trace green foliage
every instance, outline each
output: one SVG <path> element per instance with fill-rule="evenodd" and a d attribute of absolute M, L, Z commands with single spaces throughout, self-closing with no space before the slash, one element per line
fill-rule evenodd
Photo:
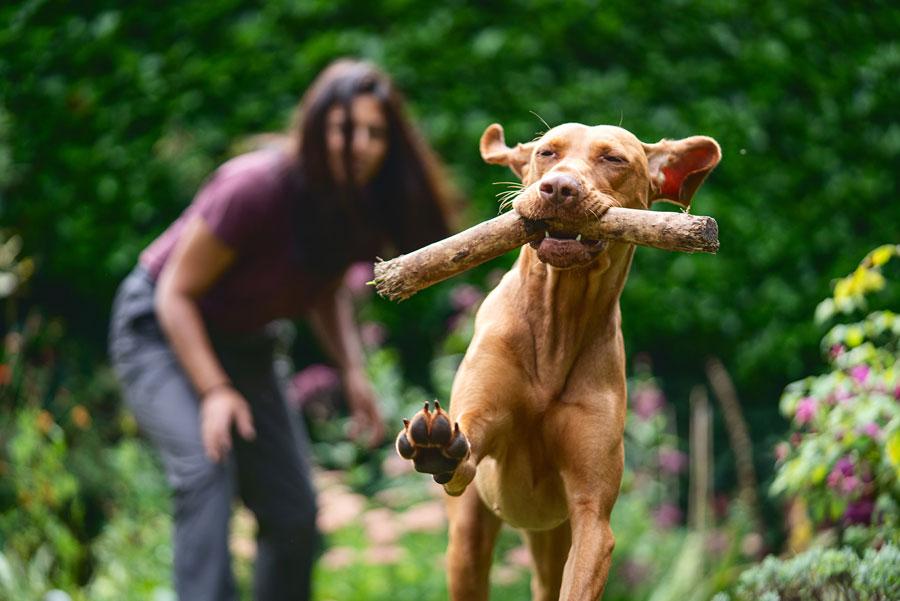
<path fill-rule="evenodd" d="M 129 598 L 148 601 L 159 599 L 158 592 L 168 590 L 171 570 L 170 520 L 168 505 L 168 492 L 159 467 L 144 444 L 133 439 L 125 439 L 115 446 L 102 449 L 79 442 L 45 410 L 26 408 L 19 412 L 15 424 L 3 429 L 7 441 L 3 447 L 4 491 L 0 507 L 0 597 L 14 601 L 38 599 L 52 589 L 66 590 L 77 601 Z M 85 472 L 83 465 L 87 460 L 101 472 L 104 484 L 102 504 L 93 496 L 94 478 Z M 89 532 L 92 510 L 106 513 L 97 533 Z"/>
<path fill-rule="evenodd" d="M 0 566 L 0 598 L 21 601 L 39 599 L 52 590 L 68 591 L 76 601 L 124 598 L 154 600 L 150 590 L 167 586 L 171 563 L 162 550 L 168 542 L 167 491 L 159 469 L 143 445 L 134 439 L 135 427 L 131 417 L 120 412 L 115 381 L 109 369 L 97 365 L 89 375 L 82 372 L 60 320 L 46 320 L 38 311 L 32 311 L 19 327 L 6 333 L 0 352 Z M 7 313 L 16 318 L 10 296 L 5 298 Z"/>
<path fill-rule="evenodd" d="M 731 593 L 723 593 L 714 597 L 713 601 L 810 601 L 814 600 L 833 601 L 884 601 L 900 598 L 900 572 L 896 569 L 900 562 L 900 547 L 888 544 L 878 549 L 870 549 L 861 557 L 849 548 L 837 549 L 813 549 L 788 560 L 782 560 L 772 556 L 768 557 L 759 565 L 744 572 Z"/>
<path fill-rule="evenodd" d="M 348 601 L 366 601 L 378 599 L 395 599 L 399 601 L 415 601 L 421 599 L 441 599 L 446 597 L 446 570 L 443 556 L 447 541 L 446 533 L 414 533 L 406 534 L 400 541 L 404 559 L 398 562 L 378 562 L 365 559 L 360 552 L 349 565 L 334 567 L 319 564 L 314 575 L 314 599 L 340 599 Z M 500 601 L 528 598 L 528 578 L 523 567 L 512 568 L 505 563 L 504 554 L 521 543 L 517 534 L 505 527 L 499 534 L 495 554 L 495 565 L 501 565 L 510 572 L 509 579 L 493 582 L 491 598 Z M 360 526 L 354 525 L 343 529 L 331 537 L 330 544 L 339 545 L 362 552 L 370 546 Z"/>
<path fill-rule="evenodd" d="M 107 477 L 111 477 L 109 518 L 102 531 L 91 543 L 89 548 L 96 567 L 81 592 L 86 601 L 116 601 L 124 597 L 136 601 L 156 601 L 174 596 L 172 589 L 172 522 L 168 488 L 159 466 L 147 445 L 135 439 L 127 439 L 107 451 L 109 470 Z"/>
<path fill-rule="evenodd" d="M 15 493 L 15 503 L 6 507 L 0 514 L 0 530 L 4 559 L 8 570 L 0 585 L 0 589 L 24 597 L 31 595 L 35 598 L 53 583 L 69 587 L 75 584 L 74 578 L 83 552 L 67 520 L 80 520 L 83 509 L 77 502 L 79 484 L 75 477 L 67 471 L 64 461 L 67 449 L 62 430 L 47 413 L 34 409 L 26 409 L 19 413 L 14 434 L 7 447 L 7 478 L 5 484 Z"/>
<path fill-rule="evenodd" d="M 15 294 L 33 273 L 33 261 L 29 258 L 20 258 L 19 254 L 22 248 L 22 238 L 18 235 L 6 236 L 0 231 L 0 299 L 5 299 Z"/>
<path fill-rule="evenodd" d="M 623 325 L 628 351 L 648 351 L 679 415 L 706 355 L 720 356 L 734 375 L 756 440 L 779 435 L 772 398 L 789 382 L 814 371 L 819 330 L 807 318 L 826 291 L 824 280 L 846 273 L 867 249 L 896 237 L 900 128 L 895 111 L 900 95 L 900 14 L 891 3 L 789 2 L 662 1 L 651 6 L 618 1 L 450 3 L 271 0 L 267 3 L 189 0 L 175 4 L 66 4 L 29 0 L 0 6 L 0 201 L 0 290 L 12 274 L 33 293 L 26 301 L 19 293 L 3 298 L 4 349 L 0 362 L 0 541 L 0 593 L 13 599 L 33 599 L 64 582 L 93 587 L 90 598 L 113 598 L 125 572 L 136 574 L 136 598 L 167 586 L 164 508 L 158 490 L 145 496 L 108 492 L 108 483 L 135 473 L 158 483 L 158 473 L 140 460 L 115 459 L 105 452 L 133 434 L 134 424 L 121 416 L 111 373 L 98 365 L 112 292 L 144 246 L 178 214 L 213 167 L 238 150 L 243 136 L 284 128 L 301 92 L 324 65 L 343 53 L 373 59 L 394 75 L 410 100 L 410 109 L 471 199 L 465 225 L 496 215 L 497 182 L 511 179 L 507 170 L 482 164 L 477 151 L 478 136 L 492 121 L 503 123 L 509 143 L 530 140 L 538 130 L 563 122 L 620 123 L 646 141 L 707 133 L 721 142 L 725 158 L 695 199 L 694 213 L 713 215 L 719 223 L 722 247 L 717 256 L 689 256 L 639 248 L 623 298 Z M 829 360 L 832 372 L 792 385 L 781 405 L 792 420 L 802 397 L 819 398 L 816 421 L 793 425 L 803 442 L 790 452 L 814 457 L 783 488 L 808 493 L 823 519 L 865 496 L 837 494 L 826 482 L 842 456 L 871 473 L 878 515 L 890 516 L 896 497 L 896 416 L 890 412 L 891 384 L 896 384 L 896 303 L 834 328 L 823 344 L 845 348 Z M 451 284 L 441 284 L 399 305 L 373 298 L 363 310 L 366 319 L 386 327 L 389 350 L 372 356 L 373 371 L 392 420 L 413 405 L 421 387 L 445 394 L 468 336 L 457 326 L 441 351 L 434 342 L 460 310 Z M 695 550 L 678 527 L 654 539 L 649 516 L 671 489 L 628 476 L 615 514 L 620 535 L 616 561 L 636 558 L 659 572 L 679 545 Z M 364 491 L 379 489 L 373 458 L 352 446 L 317 446 L 327 466 L 354 466 L 350 479 Z M 822 318 L 857 309 L 858 292 L 879 285 L 876 269 L 867 268 L 817 310 Z M 489 287 L 512 254 L 457 278 L 478 288 Z M 825 400 L 842 390 L 853 394 L 854 412 Z M 315 433 L 320 441 L 338 440 L 341 421 Z M 846 436 L 837 442 L 811 427 L 840 426 Z M 19 506 L 19 492 L 36 495 L 47 504 Z M 862 364 L 870 368 L 863 382 L 849 371 Z M 872 537 L 848 528 L 843 539 Z M 42 307 L 23 320 L 18 308 Z M 888 250 L 871 254 L 873 268 Z"/>
<path fill-rule="evenodd" d="M 830 372 L 795 382 L 787 387 L 781 399 L 781 411 L 793 423 L 789 441 L 778 446 L 779 463 L 777 475 L 771 489 L 773 493 L 803 497 L 818 525 L 887 523 L 900 536 L 897 512 L 900 505 L 900 316 L 885 310 L 871 312 L 862 321 L 834 325 L 821 343 L 827 354 Z M 848 314 L 868 307 L 867 295 L 884 289 L 888 282 L 881 270 L 898 252 L 896 246 L 883 246 L 870 253 L 850 275 L 836 282 L 833 296 L 821 303 L 816 315 L 825 320 L 839 311 Z"/>
<path fill-rule="evenodd" d="M 481 164 L 477 140 L 488 123 L 502 122 L 510 142 L 530 140 L 545 122 L 621 123 L 647 142 L 699 133 L 715 136 L 724 148 L 724 159 L 697 197 L 695 212 L 716 217 L 723 247 L 717 256 L 689 256 L 639 248 L 624 299 L 626 340 L 630 349 L 653 350 L 658 371 L 674 385 L 687 386 L 701 379 L 697 357 L 721 356 L 747 398 L 767 398 L 814 365 L 816 332 L 803 318 L 823 292 L 821 280 L 847 271 L 849 257 L 895 235 L 897 208 L 887 200 L 897 188 L 900 129 L 894 108 L 900 91 L 900 50 L 895 35 L 900 17 L 890 2 L 870 2 L 863 11 L 845 3 L 766 2 L 751 5 L 714 0 L 687 3 L 569 2 L 416 3 L 405 0 L 372 3 L 271 1 L 264 3 L 190 1 L 161 5 L 95 3 L 76 8 L 43 1 L 8 3 L 0 9 L 0 75 L 8 84 L 0 94 L 0 221 L 17 227 L 40 268 L 34 284 L 37 300 L 50 314 L 63 315 L 90 344 L 99 340 L 114 286 L 132 265 L 140 249 L 178 214 L 210 170 L 232 152 L 233 144 L 249 134 L 283 128 L 300 94 L 322 66 L 338 55 L 353 54 L 376 60 L 397 78 L 426 134 L 449 163 L 455 179 L 472 200 L 467 224 L 496 215 L 495 182 L 511 179 L 506 169 Z M 449 314 L 445 293 L 438 291 L 399 305 L 377 302 L 414 379 L 428 366 L 430 338 Z M 767 431 L 772 415 L 765 412 L 750 419 Z M 463 277 L 480 283 L 491 266 L 487 266 Z M 412 319 L 420 328 L 402 328 Z"/>

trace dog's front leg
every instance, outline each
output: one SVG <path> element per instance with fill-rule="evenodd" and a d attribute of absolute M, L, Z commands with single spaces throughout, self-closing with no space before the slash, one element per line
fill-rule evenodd
<path fill-rule="evenodd" d="M 560 597 L 560 601 L 600 601 L 607 582 L 615 540 L 609 521 L 609 514 L 597 499 L 574 500 L 571 511 L 572 545 L 564 572 Z"/>
<path fill-rule="evenodd" d="M 612 407 L 617 404 L 612 402 L 598 411 L 596 406 L 589 410 L 576 406 L 566 407 L 554 416 L 562 431 L 568 432 L 568 436 L 560 437 L 556 451 L 560 464 L 560 471 L 567 495 L 572 537 L 572 544 L 563 574 L 560 601 L 599 601 L 607 581 L 615 540 L 610 524 L 610 516 L 619 492 L 624 466 L 624 448 L 622 442 L 622 434 L 624 427 L 624 403 L 620 410 Z"/>
<path fill-rule="evenodd" d="M 433 475 L 435 481 L 446 485 L 465 464 L 464 461 L 471 455 L 469 442 L 460 430 L 458 421 L 454 424 L 450 417 L 435 400 L 433 412 L 426 401 L 424 408 L 409 420 L 404 419 L 404 428 L 398 435 L 396 442 L 396 449 L 403 458 L 412 460 L 417 471 Z"/>
<path fill-rule="evenodd" d="M 443 485 L 446 492 L 452 496 L 460 496 L 474 479 L 478 463 L 484 455 L 484 440 L 489 421 L 478 411 L 464 411 L 451 417 L 436 401 L 434 411 L 430 409 L 428 404 L 410 420 L 404 420 L 404 428 L 398 435 L 396 442 L 397 451 L 403 458 L 413 460 L 416 471 L 432 474 L 435 481 Z"/>
<path fill-rule="evenodd" d="M 445 412 L 436 402 L 434 412 L 427 405 L 410 420 L 404 420 L 405 427 L 397 436 L 396 447 L 401 456 L 414 462 L 417 471 L 432 474 L 450 496 L 460 496 L 475 477 L 478 463 L 489 454 L 498 437 L 502 437 L 508 428 L 512 408 L 508 400 L 521 394 L 521 377 L 502 368 L 505 364 L 496 353 L 473 350 L 471 346 L 457 373 L 451 395 L 450 413 Z"/>

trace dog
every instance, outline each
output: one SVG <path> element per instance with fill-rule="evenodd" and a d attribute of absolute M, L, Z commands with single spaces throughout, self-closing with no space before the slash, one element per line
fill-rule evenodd
<path fill-rule="evenodd" d="M 600 599 L 606 584 L 614 545 L 610 516 L 619 491 L 624 467 L 623 434 L 626 416 L 625 356 L 619 302 L 634 253 L 634 245 L 586 239 L 575 231 L 546 236 L 523 247 L 515 264 L 483 302 L 476 316 L 474 335 L 454 379 L 448 413 L 435 401 L 434 411 L 428 404 L 404 425 L 396 440 L 397 451 L 421 472 L 430 473 L 448 494 L 449 542 L 447 550 L 448 582 L 451 601 L 480 601 L 489 599 L 489 573 L 494 542 L 503 521 L 521 530 L 532 559 L 532 598 L 536 601 L 583 601 Z M 522 180 L 523 188 L 511 206 L 524 218 L 576 224 L 599 218 L 611 206 L 648 210 L 654 201 L 669 201 L 688 209 L 694 193 L 721 158 L 719 143 L 705 135 L 646 144 L 623 128 L 569 123 L 552 128 L 535 141 L 507 148 L 500 124 L 488 126 L 479 143 L 484 161 L 507 166 Z"/>

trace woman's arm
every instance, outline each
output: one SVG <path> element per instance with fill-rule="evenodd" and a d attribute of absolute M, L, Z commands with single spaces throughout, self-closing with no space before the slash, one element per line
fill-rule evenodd
<path fill-rule="evenodd" d="M 197 304 L 198 299 L 214 284 L 234 261 L 236 252 L 218 239 L 202 218 L 196 217 L 189 222 L 159 275 L 156 290 L 156 312 L 161 326 L 201 401 L 201 426 L 203 442 L 207 454 L 212 461 L 221 461 L 231 447 L 230 427 L 234 423 L 242 437 L 249 440 L 255 436 L 250 411 L 245 399 L 235 390 L 214 351 Z"/>
<path fill-rule="evenodd" d="M 369 443 L 374 446 L 381 442 L 385 431 L 381 414 L 371 385 L 365 372 L 363 351 L 354 315 L 354 309 L 349 291 L 339 283 L 325 293 L 320 301 L 313 306 L 309 313 L 309 322 L 320 343 L 341 370 L 344 387 L 353 420 L 350 435 L 355 438 L 360 437 L 363 432 L 368 432 Z"/>

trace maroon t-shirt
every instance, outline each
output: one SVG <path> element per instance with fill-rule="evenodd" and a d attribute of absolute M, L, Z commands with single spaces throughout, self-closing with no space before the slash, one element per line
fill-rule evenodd
<path fill-rule="evenodd" d="M 209 324 L 225 330 L 244 331 L 259 327 L 275 319 L 299 317 L 308 309 L 328 284 L 304 263 L 296 249 L 299 225 L 295 215 L 309 199 L 298 197 L 296 166 L 283 154 L 268 149 L 238 156 L 217 169 L 178 219 L 141 253 L 139 261 L 156 279 L 188 222 L 196 216 L 201 217 L 219 239 L 236 251 L 235 261 L 199 302 L 200 309 Z M 374 258 L 374 248 L 371 255 L 357 258 Z M 357 255 L 365 255 L 361 247 Z M 365 246 L 372 248 L 370 239 Z"/>

